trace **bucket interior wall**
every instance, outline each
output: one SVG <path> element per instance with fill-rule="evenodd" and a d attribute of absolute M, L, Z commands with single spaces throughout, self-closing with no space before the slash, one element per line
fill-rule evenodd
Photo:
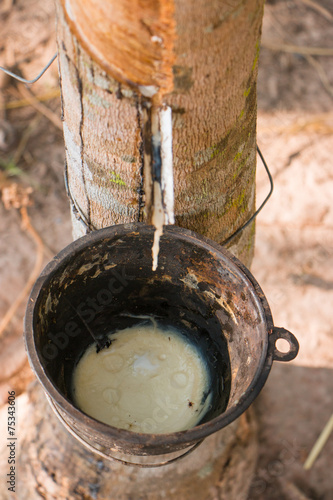
<path fill-rule="evenodd" d="M 101 340 L 114 331 L 136 324 L 141 320 L 136 316 L 149 315 L 155 316 L 161 325 L 171 325 L 177 327 L 187 339 L 198 347 L 207 363 L 213 396 L 212 405 L 202 422 L 211 420 L 236 405 L 241 396 L 255 380 L 257 372 L 266 351 L 267 329 L 259 301 L 250 282 L 233 262 L 222 254 L 176 236 L 167 234 L 162 237 L 158 271 L 152 271 L 151 247 L 153 233 L 141 234 L 132 232 L 119 237 L 107 238 L 84 248 L 64 260 L 45 284 L 36 304 L 34 316 L 34 330 L 36 349 L 45 372 L 52 383 L 63 396 L 71 401 L 71 381 L 73 369 L 83 352 L 93 342 L 89 329 Z"/>

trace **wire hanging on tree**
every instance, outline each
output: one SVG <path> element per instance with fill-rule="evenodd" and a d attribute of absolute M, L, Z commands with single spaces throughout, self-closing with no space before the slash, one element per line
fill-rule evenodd
<path fill-rule="evenodd" d="M 20 76 L 1 66 L 0 65 L 0 70 L 2 71 L 13 78 L 23 83 L 28 84 L 32 84 L 38 81 L 43 75 L 51 65 L 57 57 L 57 53 L 53 55 L 53 56 L 50 60 L 37 76 L 33 79 L 32 80 L 28 80 Z"/>
<path fill-rule="evenodd" d="M 224 246 L 228 244 L 247 227 L 248 227 L 257 216 L 263 208 L 272 194 L 274 186 L 271 173 L 258 145 L 256 145 L 257 152 L 263 164 L 269 179 L 270 185 L 270 189 L 268 194 L 260 206 L 245 223 L 221 243 Z M 68 181 L 68 177 L 67 164 L 65 164 L 65 169 L 64 174 L 66 191 L 71 203 L 72 208 L 75 218 L 82 223 L 88 233 L 96 229 L 86 218 L 78 207 L 73 198 L 70 191 Z M 28 80 L 16 74 L 5 68 L 0 66 L 0 70 L 19 81 L 26 84 L 32 84 L 39 80 L 51 65 L 57 57 L 57 52 L 35 78 L 31 80 Z"/>

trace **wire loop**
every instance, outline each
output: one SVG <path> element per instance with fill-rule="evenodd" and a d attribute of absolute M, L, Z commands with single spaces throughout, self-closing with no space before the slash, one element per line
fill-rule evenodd
<path fill-rule="evenodd" d="M 262 203 L 259 207 L 247 221 L 239 228 L 225 240 L 220 244 L 224 246 L 227 245 L 232 240 L 241 232 L 255 219 L 269 199 L 273 191 L 274 187 L 273 179 L 268 167 L 268 166 L 260 150 L 258 145 L 257 144 L 256 148 L 260 158 L 264 166 L 270 182 L 270 189 L 268 194 Z"/>
<path fill-rule="evenodd" d="M 264 200 L 259 207 L 245 223 L 233 233 L 225 240 L 220 244 L 224 246 L 228 244 L 246 228 L 255 219 L 269 199 L 273 191 L 274 185 L 272 176 L 270 172 L 267 164 L 257 144 L 257 151 L 262 162 L 264 166 L 269 179 L 270 184 L 270 188 L 269 192 Z M 71 203 L 73 213 L 75 217 L 85 228 L 87 234 L 92 231 L 97 230 L 89 220 L 88 222 L 82 211 L 78 206 L 74 200 L 72 196 L 69 188 L 68 177 L 68 172 L 67 163 L 65 163 L 65 170 L 64 174 L 66 191 Z"/>
<path fill-rule="evenodd" d="M 2 71 L 13 78 L 23 83 L 28 84 L 32 84 L 39 80 L 51 65 L 57 57 L 57 53 L 53 55 L 53 56 L 47 64 L 38 75 L 34 79 L 30 80 L 28 80 L 20 76 L 1 66 L 0 65 L 0 70 Z"/>
<path fill-rule="evenodd" d="M 260 206 L 246 222 L 226 239 L 220 244 L 224 246 L 228 244 L 237 236 L 255 219 L 269 199 L 273 191 L 274 186 L 273 179 L 266 162 L 260 150 L 258 144 L 256 147 L 257 151 L 267 173 L 270 183 L 270 189 L 268 194 Z M 87 234 L 97 229 L 87 220 L 82 211 L 75 202 L 70 192 L 68 181 L 68 175 L 67 162 L 65 165 L 65 170 L 64 174 L 66 191 L 71 203 L 73 213 L 75 217 L 85 228 Z M 0 70 L 19 81 L 28 84 L 32 84 L 39 80 L 41 77 L 47 70 L 57 57 L 57 52 L 38 75 L 35 79 L 29 80 L 25 79 L 1 66 L 0 65 Z"/>

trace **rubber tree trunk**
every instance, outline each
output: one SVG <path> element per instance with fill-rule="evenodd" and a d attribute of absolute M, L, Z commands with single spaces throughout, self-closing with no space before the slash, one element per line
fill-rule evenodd
<path fill-rule="evenodd" d="M 88 230 L 133 221 L 146 221 L 150 210 L 145 181 L 144 149 L 147 136 L 144 113 L 149 106 L 169 106 L 172 110 L 172 126 L 176 224 L 193 230 L 221 243 L 250 217 L 255 205 L 256 132 L 256 83 L 263 0 L 188 0 L 104 1 L 104 6 L 111 4 L 115 38 L 99 37 L 107 14 L 89 9 L 89 4 L 100 5 L 99 1 L 82 0 L 81 4 L 88 10 L 80 25 L 93 28 L 86 40 L 75 24 L 76 8 L 81 2 L 57 0 L 58 45 L 67 169 L 68 187 L 72 199 L 74 239 L 82 236 Z M 28 393 L 27 416 L 21 432 L 22 451 L 20 461 L 21 479 L 26 486 L 24 499 L 132 499 L 156 500 L 161 498 L 246 500 L 254 469 L 257 452 L 255 421 L 251 412 L 247 412 L 231 425 L 207 439 L 188 457 L 160 469 L 136 469 L 105 461 L 85 449 L 64 430 L 48 407 L 39 387 L 35 387 Z M 232 250 L 247 266 L 251 262 L 254 239 L 254 223 L 232 242 Z M 143 52 L 132 47 L 131 43 L 144 49 L 141 59 L 133 56 Z"/>
<path fill-rule="evenodd" d="M 164 40 L 168 35 L 173 41 L 159 67 L 163 64 L 164 83 L 158 98 L 172 109 L 173 152 L 176 224 L 193 230 L 221 243 L 253 213 L 255 201 L 256 133 L 256 84 L 261 24 L 263 12 L 263 0 L 214 0 L 208 3 L 203 0 L 167 0 L 136 2 L 117 1 L 105 2 L 124 9 L 125 13 L 119 22 L 113 10 L 112 14 L 120 42 L 116 44 L 121 57 L 108 58 L 122 61 L 115 70 L 118 80 L 109 75 L 90 56 L 69 29 L 68 20 L 80 36 L 80 31 L 68 14 L 65 19 L 64 9 L 58 5 L 58 39 L 65 142 L 70 193 L 81 216 L 93 229 L 136 220 L 145 221 L 150 208 L 145 205 L 144 180 L 144 136 L 143 109 L 149 99 L 140 92 L 161 82 L 150 78 L 151 65 L 143 63 L 153 55 L 144 53 L 140 75 L 133 74 L 133 56 L 126 43 L 131 34 L 131 23 L 140 16 L 144 34 L 148 32 L 151 40 Z M 251 262 L 255 225 L 251 225 L 233 244 L 233 252 L 247 264 Z M 81 237 L 86 230 L 82 222 L 73 216 L 73 238 Z M 112 47 L 112 40 L 100 57 L 106 69 L 113 70 L 106 58 Z M 128 37 L 118 34 L 127 21 Z M 171 7 L 167 18 L 162 5 Z M 156 4 L 160 9 L 149 9 L 150 4 Z M 147 12 L 138 9 L 147 3 Z M 91 19 L 90 26 L 102 20 Z M 70 0 L 73 7 L 81 2 Z M 89 52 L 95 55 L 91 44 Z M 87 39 L 94 41 L 93 34 Z M 86 39 L 84 46 L 90 47 Z"/>

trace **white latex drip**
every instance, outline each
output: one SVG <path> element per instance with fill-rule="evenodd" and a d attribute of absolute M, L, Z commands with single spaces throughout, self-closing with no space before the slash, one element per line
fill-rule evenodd
<path fill-rule="evenodd" d="M 160 147 L 161 155 L 161 183 L 154 181 L 153 186 L 153 198 L 154 202 L 152 212 L 152 223 L 155 227 L 154 240 L 152 251 L 152 257 L 153 261 L 152 268 L 154 272 L 157 268 L 158 264 L 158 258 L 160 246 L 160 239 L 163 233 L 163 225 L 170 224 L 174 224 L 174 193 L 173 174 L 172 151 L 172 113 L 170 107 L 161 107 L 157 111 L 152 111 L 152 138 L 154 145 Z"/>
<path fill-rule="evenodd" d="M 154 239 L 152 250 L 152 256 L 153 260 L 152 269 L 154 272 L 157 268 L 158 264 L 158 259 L 160 244 L 160 239 L 163 233 L 164 215 L 163 207 L 162 203 L 161 186 L 156 180 L 154 183 L 154 201 L 152 221 L 153 225 L 155 226 Z"/>

